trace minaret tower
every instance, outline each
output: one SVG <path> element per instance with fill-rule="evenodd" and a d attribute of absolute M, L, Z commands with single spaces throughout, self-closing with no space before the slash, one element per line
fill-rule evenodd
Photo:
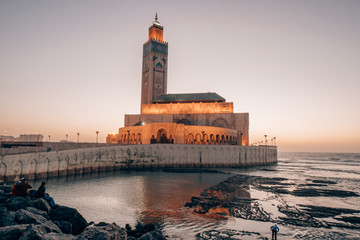
<path fill-rule="evenodd" d="M 167 67 L 168 47 L 168 43 L 163 41 L 163 28 L 158 21 L 157 14 L 156 12 L 155 20 L 149 28 L 149 38 L 143 45 L 143 53 L 142 76 L 142 85 L 141 100 L 141 104 L 151 104 L 153 99 L 157 98 L 158 96 L 163 95 L 167 93 Z"/>

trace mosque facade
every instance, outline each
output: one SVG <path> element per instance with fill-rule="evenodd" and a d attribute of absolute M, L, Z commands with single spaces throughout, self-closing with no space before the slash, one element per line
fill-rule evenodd
<path fill-rule="evenodd" d="M 215 145 L 236 145 L 249 146 L 249 113 L 233 113 L 233 102 L 226 102 L 226 99 L 214 92 L 196 93 L 167 94 L 168 43 L 163 40 L 163 34 L 164 28 L 159 22 L 156 15 L 155 20 L 149 28 L 149 38 L 143 45 L 142 81 L 141 88 L 141 114 L 125 114 L 124 127 L 120 128 L 118 134 L 109 134 L 106 139 L 106 143 L 122 144 L 126 145 L 131 144 L 192 144 Z"/>

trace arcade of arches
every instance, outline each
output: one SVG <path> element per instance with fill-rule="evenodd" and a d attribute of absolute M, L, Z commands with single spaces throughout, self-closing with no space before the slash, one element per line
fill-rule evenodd
<path fill-rule="evenodd" d="M 228 129 L 220 127 L 200 126 L 188 126 L 183 124 L 171 123 L 150 123 L 140 126 L 136 126 L 120 128 L 119 134 L 108 135 L 107 142 L 118 144 L 153 144 L 157 143 L 180 144 L 196 144 L 219 145 L 241 145 L 241 133 L 233 129 Z"/>

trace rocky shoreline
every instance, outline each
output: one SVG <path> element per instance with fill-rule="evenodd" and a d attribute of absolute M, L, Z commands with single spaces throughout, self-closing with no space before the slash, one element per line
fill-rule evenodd
<path fill-rule="evenodd" d="M 254 189 L 258 191 L 272 193 L 275 199 L 280 195 L 284 195 L 320 197 L 347 197 L 358 196 L 356 192 L 338 190 L 331 187 L 337 183 L 331 181 L 311 180 L 306 184 L 297 184 L 285 178 L 267 178 L 258 176 L 242 175 L 235 175 L 216 185 L 206 189 L 198 196 L 193 196 L 190 202 L 186 203 L 185 207 L 193 208 L 194 212 L 202 214 L 216 214 L 222 216 L 230 216 L 250 220 L 277 223 L 284 226 L 288 225 L 304 227 L 319 228 L 326 228 L 328 229 L 333 227 L 349 229 L 360 229 L 360 217 L 356 216 L 360 211 L 356 209 L 352 209 L 324 207 L 300 204 L 299 205 L 291 206 L 283 202 L 276 206 L 280 216 L 276 216 L 272 213 L 263 208 L 258 198 L 252 198 L 250 192 Z M 219 232 L 197 234 L 197 239 L 211 239 L 211 237 L 220 234 Z M 260 235 L 255 239 L 267 239 Z M 350 216 L 343 216 L 348 213 Z M 230 235 L 235 233 L 233 231 Z M 242 233 L 236 233 L 241 235 Z M 355 216 L 350 215 L 355 214 Z"/>
<path fill-rule="evenodd" d="M 64 206 L 58 206 L 51 208 L 47 201 L 43 199 L 29 196 L 25 197 L 11 197 L 11 187 L 2 185 L 0 187 L 0 240 L 53 240 L 58 239 L 62 240 L 103 239 L 109 239 L 120 240 L 124 239 L 133 240 L 137 239 L 142 240 L 162 240 L 167 239 L 162 235 L 161 230 L 158 226 L 151 224 L 145 225 L 139 222 L 133 230 L 128 223 L 124 229 L 115 223 L 106 223 L 102 222 L 95 224 L 92 222 L 88 223 L 85 219 L 76 209 Z"/>

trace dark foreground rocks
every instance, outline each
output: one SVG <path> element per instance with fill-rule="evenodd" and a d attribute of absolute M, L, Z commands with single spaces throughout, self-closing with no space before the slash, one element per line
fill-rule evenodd
<path fill-rule="evenodd" d="M 89 224 L 81 214 L 76 209 L 64 206 L 58 206 L 51 208 L 46 200 L 39 198 L 35 195 L 24 197 L 11 197 L 11 186 L 0 185 L 0 240 L 83 240 L 87 239 L 100 240 L 115 240 L 130 239 L 153 240 L 161 240 L 166 239 L 161 233 L 158 227 L 150 224 L 146 225 L 138 223 L 133 231 L 129 225 L 129 238 L 127 231 L 115 224 L 102 223 L 96 224 Z"/>

